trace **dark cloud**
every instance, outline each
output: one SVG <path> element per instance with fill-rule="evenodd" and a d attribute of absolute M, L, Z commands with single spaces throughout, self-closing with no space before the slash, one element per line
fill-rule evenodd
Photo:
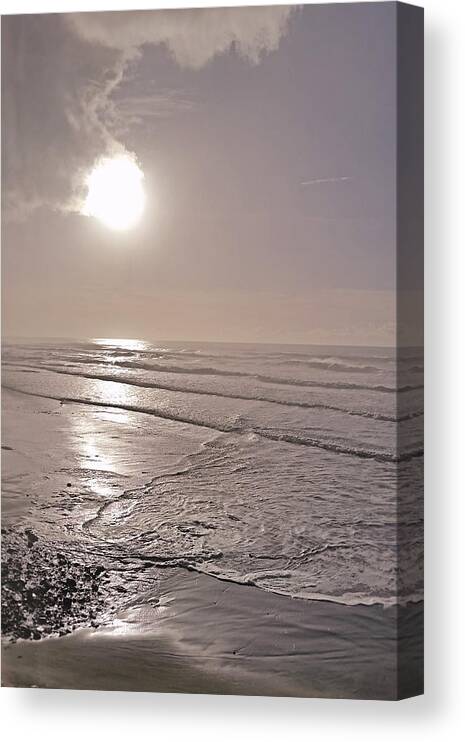
<path fill-rule="evenodd" d="M 199 68 L 215 56 L 234 48 L 236 53 L 256 64 L 265 53 L 276 49 L 286 29 L 290 9 L 286 7 L 213 10 L 23 16 L 5 17 L 2 24 L 3 117 L 3 177 L 4 211 L 7 219 L 19 220 L 41 205 L 63 211 L 78 211 L 82 202 L 83 175 L 97 158 L 126 151 L 119 135 L 146 117 L 165 116 L 173 110 L 189 109 L 193 104 L 170 91 L 161 91 L 143 99 L 115 101 L 114 95 L 132 65 L 136 65 L 144 45 L 163 45 L 181 67 Z"/>
<path fill-rule="evenodd" d="M 3 98 L 2 113 L 3 135 L 3 176 L 5 208 L 9 217 L 20 218 L 34 208 L 43 205 L 59 209 L 72 209 L 79 171 L 102 151 L 108 132 L 99 122 L 99 101 L 104 90 L 108 89 L 114 76 L 115 52 L 89 47 L 70 32 L 60 16 L 19 16 L 3 18 L 2 26 L 2 44 Z"/>

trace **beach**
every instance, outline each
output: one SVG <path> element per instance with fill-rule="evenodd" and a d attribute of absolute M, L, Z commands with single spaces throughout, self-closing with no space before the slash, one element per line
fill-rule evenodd
<path fill-rule="evenodd" d="M 317 697 L 396 699 L 422 692 L 422 606 L 418 567 L 421 552 L 413 550 L 401 584 L 396 577 L 395 483 L 398 471 L 410 479 L 421 468 L 412 434 L 402 453 L 390 448 L 390 435 L 396 435 L 391 401 L 390 359 L 366 360 L 360 350 L 351 361 L 307 349 L 303 355 L 267 348 L 267 375 L 263 371 L 263 349 L 140 349 L 63 346 L 14 349 L 6 354 L 3 376 L 2 473 L 3 609 L 2 682 L 5 686 Z M 408 378 L 406 397 L 414 400 L 401 408 L 406 425 L 415 428 L 415 379 Z M 419 529 L 413 489 L 404 505 L 409 521 L 407 535 Z M 370 477 L 379 485 L 379 495 L 365 490 Z M 326 481 L 330 461 L 332 478 Z"/>
<path fill-rule="evenodd" d="M 348 607 L 331 603 L 302 601 L 266 593 L 256 588 L 225 583 L 209 577 L 176 571 L 163 573 L 160 587 L 145 602 L 120 611 L 107 625 L 97 629 L 80 629 L 64 637 L 3 645 L 3 684 L 7 686 L 86 689 L 345 698 L 398 699 L 398 671 L 395 646 L 397 623 L 395 611 L 374 607 Z M 406 695 L 418 691 L 421 681 L 418 672 L 422 610 L 417 606 L 410 611 L 415 633 L 408 638 L 412 670 L 405 688 Z"/>

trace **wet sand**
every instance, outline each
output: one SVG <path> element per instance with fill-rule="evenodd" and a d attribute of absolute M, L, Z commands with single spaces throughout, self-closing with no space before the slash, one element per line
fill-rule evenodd
<path fill-rule="evenodd" d="M 404 672 L 401 688 L 395 645 L 397 622 L 396 609 L 384 609 L 379 606 L 351 606 L 286 598 L 251 587 L 223 582 L 207 576 L 176 570 L 167 570 L 153 598 L 145 596 L 145 601 L 120 612 L 107 624 L 95 630 L 81 628 L 65 637 L 2 644 L 2 682 L 3 686 L 115 690 L 379 699 L 392 700 L 421 692 L 420 661 L 422 644 L 421 605 L 411 605 L 403 612 L 410 620 L 409 636 L 405 636 L 405 648 L 410 657 L 408 677 Z"/>

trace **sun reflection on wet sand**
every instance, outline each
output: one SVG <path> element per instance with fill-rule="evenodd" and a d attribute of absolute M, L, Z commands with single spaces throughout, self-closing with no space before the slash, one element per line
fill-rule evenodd
<path fill-rule="evenodd" d="M 112 497 L 117 493 L 115 477 L 126 476 L 123 452 L 118 442 L 119 438 L 118 427 L 131 425 L 130 414 L 123 409 L 103 409 L 88 410 L 81 410 L 70 416 L 72 427 L 72 437 L 73 447 L 76 453 L 78 466 L 85 474 L 85 484 L 96 494 L 102 497 Z M 96 398 L 109 399 L 109 408 L 112 402 L 121 405 L 129 404 L 131 400 L 130 390 L 119 384 L 116 392 L 112 388 L 111 401 L 108 392 L 108 382 L 97 380 L 92 383 L 92 391 Z"/>
<path fill-rule="evenodd" d="M 133 606 L 121 611 L 116 615 L 109 616 L 109 620 L 101 626 L 98 632 L 93 632 L 95 633 L 88 638 L 117 635 L 123 635 L 127 638 L 136 638 L 141 635 L 148 634 L 154 636 L 163 632 L 166 633 L 166 627 L 161 625 L 161 621 L 169 615 L 169 608 L 167 604 L 174 599 L 162 596 L 153 603 L 149 597 L 146 598 L 147 602 Z"/>
<path fill-rule="evenodd" d="M 85 485 L 94 493 L 105 498 L 113 495 L 115 491 L 111 480 L 115 474 L 116 462 L 111 450 L 105 444 L 106 437 L 99 430 L 93 429 L 94 415 L 87 416 L 74 415 L 73 420 L 74 444 L 77 451 L 78 465 L 85 475 L 84 480 Z"/>

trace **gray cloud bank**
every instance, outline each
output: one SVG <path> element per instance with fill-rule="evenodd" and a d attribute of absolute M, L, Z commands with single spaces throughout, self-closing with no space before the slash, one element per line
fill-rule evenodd
<path fill-rule="evenodd" d="M 81 37 L 87 41 L 129 53 L 146 44 L 164 44 L 180 66 L 199 69 L 215 56 L 227 52 L 233 46 L 240 55 L 257 64 L 263 54 L 277 49 L 287 26 L 290 8 L 286 6 L 270 7 L 258 7 L 157 11 L 140 11 L 127 14 L 119 12 L 107 13 L 79 13 L 69 16 L 69 23 Z"/>
<path fill-rule="evenodd" d="M 37 207 L 43 206 L 62 211 L 78 211 L 82 200 L 83 175 L 98 157 L 125 151 L 121 138 L 122 112 L 116 108 L 112 97 L 126 75 L 131 64 L 136 64 L 145 44 L 163 46 L 179 66 L 198 70 L 215 57 L 231 51 L 253 64 L 258 64 L 264 55 L 277 49 L 286 32 L 292 7 L 266 7 L 99 13 L 83 13 L 60 15 L 11 16 L 2 19 L 2 46 L 3 212 L 7 219 L 22 219 Z"/>

